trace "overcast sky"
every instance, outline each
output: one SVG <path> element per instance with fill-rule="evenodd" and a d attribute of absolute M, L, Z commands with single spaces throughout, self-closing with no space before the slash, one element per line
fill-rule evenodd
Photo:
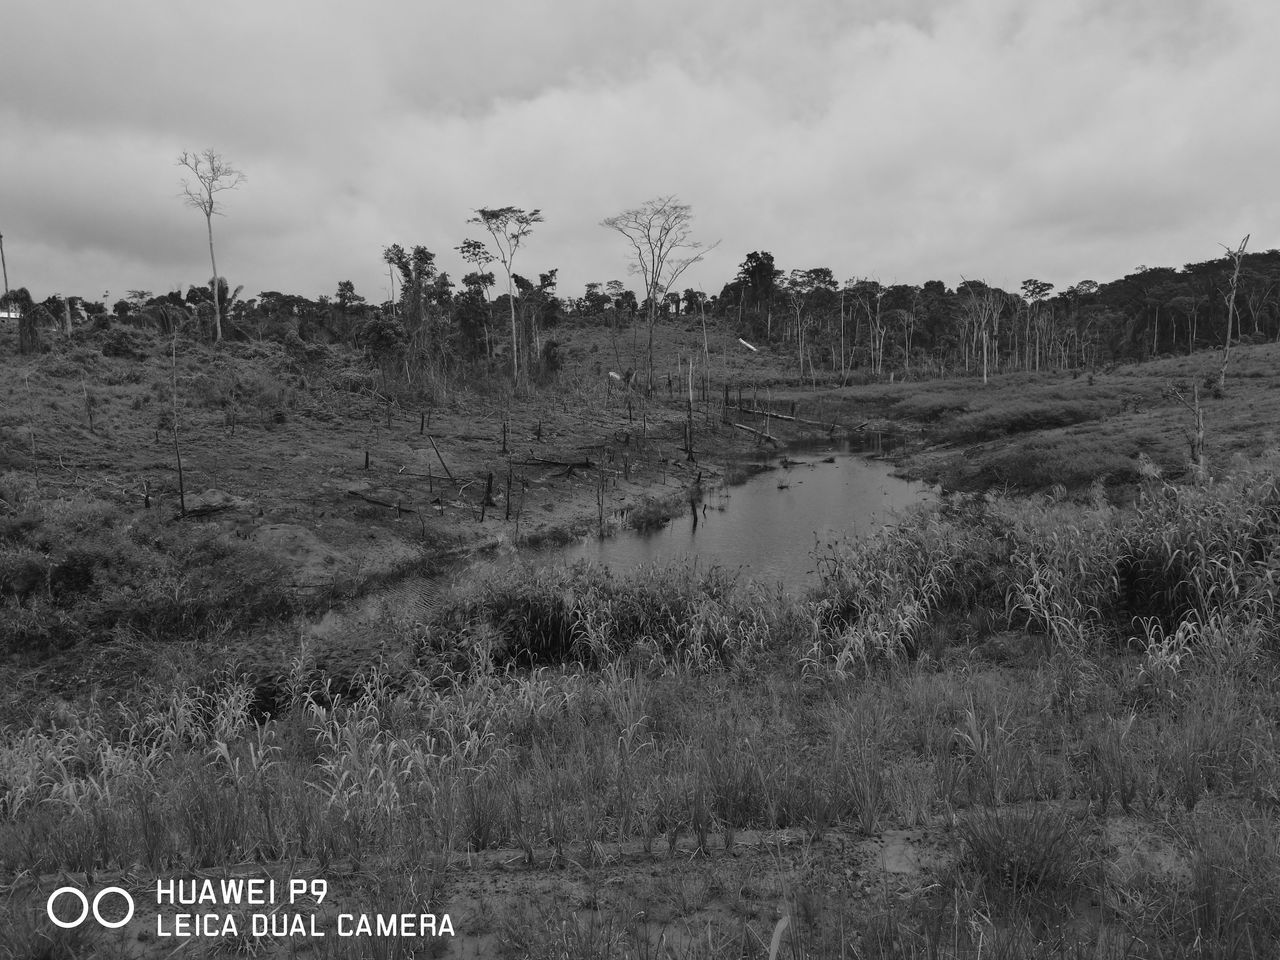
<path fill-rule="evenodd" d="M 220 272 L 250 295 L 272 289 L 316 297 L 349 278 L 371 302 L 387 297 L 384 246 L 424 244 L 456 281 L 465 270 L 453 247 L 483 232 L 465 222 L 477 206 L 541 207 L 544 217 L 515 264 L 528 277 L 558 267 L 561 296 L 578 296 L 585 282 L 622 279 L 633 287 L 622 240 L 598 225 L 601 219 L 662 193 L 692 205 L 696 236 L 722 244 L 681 283 L 716 294 L 750 250 L 771 250 L 780 268 L 829 266 L 839 279 L 867 275 L 888 283 L 981 278 L 1013 288 L 1032 275 L 1064 286 L 1082 279 L 1109 280 L 1142 265 L 1175 265 L 1214 257 L 1249 232 L 1253 251 L 1280 245 L 1280 4 L 1272 0 L 724 0 L 412 2 L 7 2 L 0 59 L 0 217 L 10 282 L 41 298 L 55 292 L 116 299 L 132 287 L 162 292 L 209 279 L 204 218 L 180 202 L 179 152 L 214 147 L 248 176 L 213 224 Z"/>

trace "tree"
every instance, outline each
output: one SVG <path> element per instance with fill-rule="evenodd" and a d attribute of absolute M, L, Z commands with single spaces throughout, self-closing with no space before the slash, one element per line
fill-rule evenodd
<path fill-rule="evenodd" d="M 183 180 L 183 198 L 188 205 L 200 210 L 206 218 L 213 278 L 212 285 L 214 293 L 214 328 L 215 340 L 222 340 L 221 317 L 222 312 L 218 296 L 218 277 L 212 232 L 212 217 L 216 214 L 221 214 L 221 204 L 217 197 L 218 193 L 238 187 L 246 179 L 243 173 L 232 166 L 226 159 L 211 148 L 198 153 L 183 152 L 178 160 L 178 165 L 190 170 L 198 184 L 193 187 L 188 180 Z"/>
<path fill-rule="evenodd" d="M 584 319 L 593 320 L 604 316 L 612 306 L 613 302 L 611 298 L 601 290 L 602 284 L 598 282 L 592 282 L 585 285 L 585 292 L 578 305 L 578 312 Z"/>
<path fill-rule="evenodd" d="M 353 281 L 345 280 L 338 283 L 334 301 L 337 319 L 341 327 L 341 336 L 348 341 L 352 339 L 359 318 L 365 307 L 365 298 L 356 292 Z"/>
<path fill-rule="evenodd" d="M 707 295 L 703 291 L 687 288 L 683 292 L 684 313 L 689 314 L 700 313 L 706 308 L 708 301 Z"/>
<path fill-rule="evenodd" d="M 1053 289 L 1054 284 L 1032 278 L 1022 281 L 1021 288 L 1024 320 L 1023 367 L 1027 370 L 1040 369 L 1042 322 L 1042 303 Z"/>
<path fill-rule="evenodd" d="M 1227 252 L 1227 256 L 1233 265 L 1228 288 L 1222 294 L 1227 310 L 1227 321 L 1217 385 L 1219 393 L 1225 392 L 1226 372 L 1229 360 L 1234 318 L 1236 313 L 1236 299 L 1242 260 L 1250 237 L 1246 235 L 1235 250 L 1223 245 Z"/>
<path fill-rule="evenodd" d="M 994 346 L 998 347 L 1000 321 L 1004 307 L 1005 296 L 1003 292 L 980 281 L 964 280 L 956 292 L 961 295 L 961 315 L 972 340 L 974 353 L 981 349 L 982 376 L 984 385 L 988 383 L 988 375 Z"/>
<path fill-rule="evenodd" d="M 412 337 L 425 323 L 427 303 L 437 277 L 434 254 L 424 246 L 415 245 L 409 253 L 397 242 L 383 250 L 383 260 L 399 272 L 401 280 L 401 292 L 400 299 L 404 312 L 405 331 Z"/>
<path fill-rule="evenodd" d="M 482 297 L 485 305 L 485 309 L 482 319 L 484 346 L 486 359 L 492 357 L 492 339 L 491 335 L 492 317 L 492 303 L 488 291 L 495 281 L 494 274 L 484 269 L 497 258 L 479 240 L 467 239 L 455 249 L 466 263 L 470 264 L 474 269 L 462 279 L 463 285 L 475 296 Z"/>
<path fill-rule="evenodd" d="M 447 362 L 447 344 L 443 322 L 448 305 L 452 298 L 452 284 L 447 275 L 436 270 L 434 254 L 424 246 L 416 245 L 408 253 L 400 244 L 393 244 L 383 251 L 383 259 L 398 272 L 401 280 L 400 315 L 406 337 L 405 376 L 410 384 L 421 375 L 432 377 L 441 372 Z"/>
<path fill-rule="evenodd" d="M 824 292 L 828 293 L 837 289 L 838 284 L 829 268 L 821 267 L 804 270 L 793 269 L 782 286 L 793 311 L 795 320 L 795 338 L 800 372 L 803 376 L 806 345 L 805 333 L 810 319 L 806 310 L 814 298 Z M 810 357 L 811 374 L 813 365 Z"/>
<path fill-rule="evenodd" d="M 5 260 L 3 246 L 3 235 L 0 233 L 0 267 L 3 271 L 3 285 L 5 302 L 7 302 L 10 294 L 7 272 L 7 261 Z"/>
<path fill-rule="evenodd" d="M 750 290 L 753 306 L 757 313 L 765 313 L 771 317 L 772 300 L 783 271 L 776 268 L 773 255 L 769 252 L 752 251 L 740 266 L 736 279 Z"/>
<path fill-rule="evenodd" d="M 601 225 L 619 232 L 631 245 L 633 255 L 632 270 L 640 274 L 644 282 L 649 321 L 647 387 L 652 390 L 653 364 L 653 332 L 660 303 L 682 274 L 715 246 L 707 247 L 691 238 L 691 206 L 681 203 L 672 195 L 648 200 L 640 206 L 601 221 Z"/>
<path fill-rule="evenodd" d="M 498 252 L 497 256 L 503 266 L 508 278 L 508 298 L 512 337 L 512 376 L 515 383 L 520 384 L 523 369 L 519 355 L 513 268 L 514 259 L 522 242 L 531 232 L 534 224 L 544 221 L 539 208 L 529 211 L 509 206 L 500 208 L 481 208 L 474 211 L 477 215 L 466 222 L 480 224 L 491 234 Z M 525 366 L 529 361 L 525 358 Z"/>

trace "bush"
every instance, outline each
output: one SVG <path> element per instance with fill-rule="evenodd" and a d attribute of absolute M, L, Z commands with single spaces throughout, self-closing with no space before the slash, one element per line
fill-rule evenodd
<path fill-rule="evenodd" d="M 132 360 L 144 360 L 153 354 L 156 344 L 155 338 L 148 333 L 137 329 L 122 327 L 115 327 L 108 330 L 101 338 L 101 351 L 103 356 L 122 358 Z"/>

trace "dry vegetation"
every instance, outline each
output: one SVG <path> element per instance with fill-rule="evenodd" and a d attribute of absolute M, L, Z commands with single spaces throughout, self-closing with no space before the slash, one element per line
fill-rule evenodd
<path fill-rule="evenodd" d="M 1212 456 L 1221 470 L 1236 453 L 1255 458 L 1276 444 L 1275 424 L 1280 423 L 1280 344 L 1241 346 L 1233 356 L 1228 388 L 1223 395 L 1215 391 L 1220 357 L 1210 351 L 1093 372 L 1015 373 L 995 377 L 986 389 L 969 379 L 865 385 L 817 395 L 846 418 L 870 414 L 921 427 L 931 447 L 908 461 L 909 469 L 954 489 L 980 490 L 1006 487 L 1017 490 L 1045 490 L 1059 484 L 1072 488 L 1086 487 L 1099 477 L 1111 484 L 1132 484 L 1140 479 L 1139 454 L 1149 458 L 1169 476 L 1182 476 L 1188 460 L 1189 414 L 1171 394 L 1174 389 L 1190 398 L 1192 386 L 1200 385 Z"/>
<path fill-rule="evenodd" d="M 191 944 L 186 955 L 801 958 L 1267 958 L 1280 950 L 1280 673 L 1277 667 L 1280 496 L 1273 443 L 1259 426 L 1274 412 L 1275 347 L 1241 350 L 1225 397 L 1206 400 L 1214 477 L 1198 486 L 1158 478 L 1185 461 L 1185 418 L 1163 394 L 1171 380 L 1202 378 L 1197 357 L 1083 377 L 997 378 L 986 393 L 970 381 L 858 386 L 834 395 L 798 385 L 759 388 L 763 399 L 800 399 L 818 418 L 920 420 L 934 446 L 916 451 L 915 467 L 977 486 L 1003 482 L 1041 493 L 957 495 L 878 537 L 835 547 L 808 597 L 787 596 L 701 568 L 652 569 L 621 578 L 593 568 L 532 569 L 457 592 L 428 612 L 385 612 L 373 651 L 320 650 L 297 632 L 295 616 L 324 609 L 342 589 L 297 591 L 291 569 L 254 530 L 331 510 L 308 526 L 335 548 L 418 519 L 356 514 L 344 485 L 361 471 L 352 442 L 380 422 L 375 383 L 339 394 L 334 384 L 369 374 L 331 358 L 291 359 L 275 347 L 224 345 L 222 354 L 185 351 L 192 472 L 269 512 L 244 533 L 172 519 L 173 484 L 136 410 L 158 410 L 158 367 L 86 346 L 36 359 L 10 382 L 0 529 L 0 625 L 14 666 L 0 737 L 0 957 L 163 956 L 175 945 L 139 937 L 142 920 L 114 934 L 56 930 L 43 915 L 44 896 L 67 880 L 148 890 L 157 876 L 326 876 L 343 904 L 452 914 L 454 941 L 253 939 Z M 588 351 L 559 392 L 490 420 L 441 403 L 454 457 L 468 432 L 516 419 L 523 437 L 564 398 L 562 431 L 624 429 L 626 410 L 608 409 Z M 328 496 L 316 462 L 341 450 L 346 458 Z M 465 539 L 456 526 L 418 533 L 433 549 Z M 225 410 L 221 397 L 243 415 L 237 431 L 206 429 Z M 151 494 L 167 511 L 141 507 L 138 470 L 156 475 Z M 48 663 L 69 668 L 74 656 L 84 687 L 55 682 Z M 1133 483 L 1122 499 L 1099 480 L 1103 474 Z M 564 519 L 581 509 L 587 490 L 562 502 Z M 220 362 L 257 349 L 261 365 Z M 250 480 L 273 462 L 285 478 Z M 281 376 L 242 381 L 275 362 Z M 397 450 L 388 432 L 374 460 Z M 303 384 L 308 363 L 330 364 Z"/>

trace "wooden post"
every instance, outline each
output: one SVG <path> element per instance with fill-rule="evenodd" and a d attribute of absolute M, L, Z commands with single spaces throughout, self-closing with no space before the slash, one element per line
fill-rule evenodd
<path fill-rule="evenodd" d="M 598 535 L 603 540 L 605 533 L 604 516 L 605 483 L 604 466 L 602 462 L 598 467 L 597 492 L 598 514 Z"/>
<path fill-rule="evenodd" d="M 173 442 L 177 464 L 177 469 L 179 485 L 180 503 L 181 516 L 186 516 L 184 475 L 177 434 L 175 421 L 173 432 Z"/>
<path fill-rule="evenodd" d="M 93 413 L 93 403 L 87 392 L 87 387 L 82 378 L 82 388 L 84 399 L 84 404 L 88 420 L 88 426 L 91 434 L 95 432 L 94 428 Z"/>
<path fill-rule="evenodd" d="M 685 424 L 687 439 L 685 446 L 690 461 L 694 461 L 694 359 L 690 355 L 689 360 L 689 405 L 686 409 Z"/>
<path fill-rule="evenodd" d="M 366 449 L 364 456 L 364 469 L 369 469 L 370 460 L 370 456 L 368 451 Z"/>
<path fill-rule="evenodd" d="M 524 503 L 528 485 L 527 479 L 523 474 L 520 480 L 520 497 L 517 505 L 515 521 L 516 523 L 516 536 L 519 537 L 519 527 Z"/>
<path fill-rule="evenodd" d="M 425 431 L 425 425 L 426 415 L 425 411 L 420 411 L 420 425 L 419 434 L 423 435 Z"/>
<path fill-rule="evenodd" d="M 486 509 L 491 497 L 493 482 L 493 472 L 488 471 L 485 490 L 482 496 L 480 511 L 480 522 L 483 523 L 485 518 Z"/>
<path fill-rule="evenodd" d="M 512 476 L 510 464 L 508 466 L 506 480 L 506 496 L 505 519 L 510 522 L 511 516 L 511 492 Z"/>
<path fill-rule="evenodd" d="M 501 452 L 505 455 L 507 451 L 508 422 L 504 419 L 502 426 L 502 445 Z"/>

